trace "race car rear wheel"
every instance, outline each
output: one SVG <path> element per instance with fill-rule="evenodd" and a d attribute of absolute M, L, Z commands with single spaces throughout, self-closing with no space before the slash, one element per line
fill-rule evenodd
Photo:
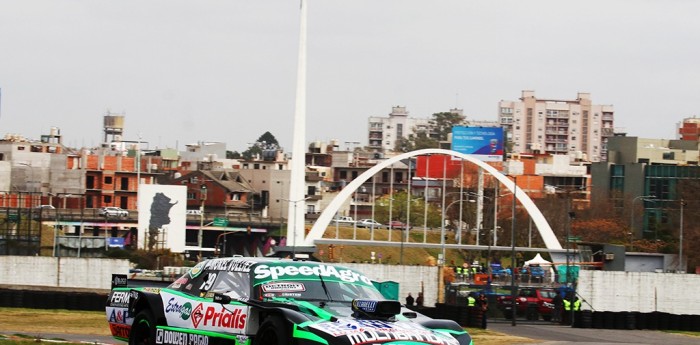
<path fill-rule="evenodd" d="M 253 344 L 256 345 L 281 345 L 290 344 L 288 327 L 282 319 L 278 316 L 270 316 L 264 321 L 255 337 Z"/>
<path fill-rule="evenodd" d="M 151 345 L 155 344 L 155 331 L 156 327 L 154 319 L 150 311 L 146 310 L 143 310 L 136 315 L 130 332 L 129 345 Z"/>

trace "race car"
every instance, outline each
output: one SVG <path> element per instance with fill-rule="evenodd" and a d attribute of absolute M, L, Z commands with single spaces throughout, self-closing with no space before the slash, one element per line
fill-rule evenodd
<path fill-rule="evenodd" d="M 433 319 L 403 307 L 398 301 L 386 300 L 366 276 L 352 269 L 326 263 L 285 259 L 232 257 L 212 259 L 198 263 L 166 288 L 130 287 L 124 279 L 119 279 L 107 297 L 106 316 L 113 336 L 132 345 L 140 344 L 199 345 L 233 344 L 259 345 L 306 344 L 421 344 L 462 345 L 473 344 L 470 335 L 454 321 Z"/>

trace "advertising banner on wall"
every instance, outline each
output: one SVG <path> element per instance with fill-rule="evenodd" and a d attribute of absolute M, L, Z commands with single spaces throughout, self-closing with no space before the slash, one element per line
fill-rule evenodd
<path fill-rule="evenodd" d="M 186 207 L 186 186 L 140 184 L 139 188 L 138 205 L 139 214 L 138 225 L 138 249 L 159 248 L 166 248 L 176 253 L 181 253 L 185 251 Z"/>
<path fill-rule="evenodd" d="M 452 150 L 462 153 L 471 155 L 483 161 L 503 161 L 503 129 L 499 127 L 471 127 L 455 126 L 452 130 Z"/>

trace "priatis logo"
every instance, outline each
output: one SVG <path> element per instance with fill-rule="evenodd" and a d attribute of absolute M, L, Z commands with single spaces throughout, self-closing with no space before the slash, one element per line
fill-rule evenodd
<path fill-rule="evenodd" d="M 241 309 L 237 309 L 232 313 L 223 308 L 220 312 L 217 312 L 215 308 L 210 306 L 211 307 L 207 307 L 204 318 L 204 326 L 229 328 L 236 329 L 244 329 L 247 315 L 242 313 Z"/>

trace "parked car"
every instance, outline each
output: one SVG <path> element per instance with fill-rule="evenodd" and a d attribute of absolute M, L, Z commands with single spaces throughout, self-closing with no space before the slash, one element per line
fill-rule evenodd
<path fill-rule="evenodd" d="M 186 210 L 186 215 L 190 215 L 201 216 L 202 214 L 201 210 L 197 209 L 190 209 Z"/>
<path fill-rule="evenodd" d="M 404 229 L 406 228 L 406 224 L 400 221 L 392 221 L 387 225 L 389 228 L 396 229 Z M 409 227 L 409 231 L 411 228 L 412 227 Z"/>
<path fill-rule="evenodd" d="M 553 299 L 557 293 L 555 289 L 549 288 L 544 288 L 529 287 L 525 288 L 520 288 L 516 297 L 515 306 L 516 304 L 516 313 L 519 317 L 525 315 L 530 320 L 535 320 L 540 317 L 547 321 L 551 320 L 552 312 L 554 308 Z M 506 318 L 512 318 L 512 297 L 508 295 L 498 297 L 497 301 L 500 308 Z"/>
<path fill-rule="evenodd" d="M 122 209 L 118 207 L 104 207 L 98 210 L 98 214 L 101 216 L 108 217 L 114 217 L 127 218 L 129 214 L 127 210 Z"/>
<path fill-rule="evenodd" d="M 300 344 L 360 344 L 391 343 L 467 345 L 472 343 L 471 336 L 453 320 L 433 319 L 403 307 L 399 301 L 385 299 L 369 278 L 357 271 L 333 264 L 285 259 L 232 257 L 211 259 L 199 263 L 165 288 L 143 287 L 128 287 L 127 275 L 114 275 L 112 289 L 106 301 L 106 317 L 112 335 L 117 339 L 132 344 L 207 345 L 240 344 L 267 345 Z"/>
<path fill-rule="evenodd" d="M 36 207 L 36 209 L 43 210 L 53 210 L 56 208 L 52 205 L 40 205 Z"/>
<path fill-rule="evenodd" d="M 343 224 L 351 224 L 349 225 L 355 224 L 355 220 L 351 217 L 347 216 L 342 216 L 335 219 L 334 218 L 334 222 L 342 225 Z"/>
<path fill-rule="evenodd" d="M 384 225 L 372 219 L 363 219 L 357 222 L 357 227 L 381 229 Z"/>

